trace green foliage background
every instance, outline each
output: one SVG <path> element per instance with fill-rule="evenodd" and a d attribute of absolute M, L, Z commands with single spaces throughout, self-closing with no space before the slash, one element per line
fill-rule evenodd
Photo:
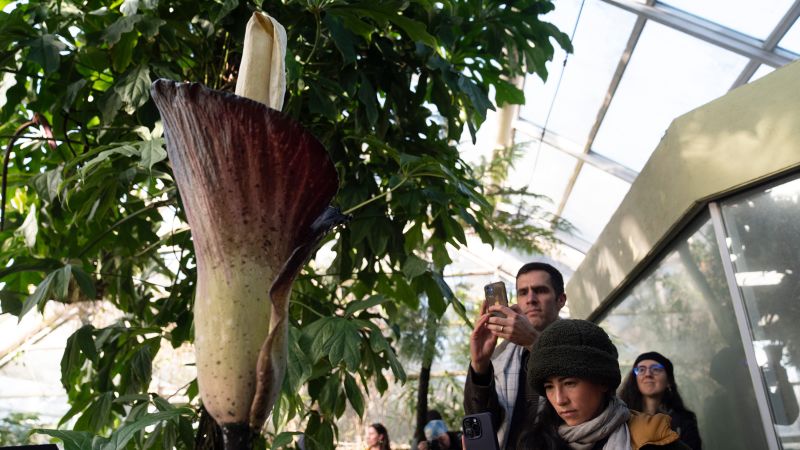
<path fill-rule="evenodd" d="M 291 357 L 283 394 L 272 418 L 276 431 L 293 417 L 302 420 L 308 448 L 332 448 L 336 433 L 334 422 L 349 405 L 361 415 L 372 385 L 381 393 L 388 387 L 387 373 L 402 381 L 406 376 L 385 330 L 400 307 L 418 309 L 422 295 L 438 317 L 450 305 L 464 312 L 441 273 L 452 261 L 446 245 L 464 246 L 468 232 L 484 240 L 534 250 L 552 238 L 552 228 L 536 226 L 529 208 L 507 213 L 497 206 L 527 192 L 505 188 L 498 179 L 473 170 L 459 156 L 456 145 L 466 129 L 473 137 L 491 108 L 524 102 L 523 93 L 511 81 L 529 72 L 546 78 L 545 62 L 553 56 L 553 43 L 570 50 L 568 37 L 538 17 L 554 7 L 544 0 L 365 1 L 311 0 L 251 2 L 235 0 L 32 1 L 18 4 L 0 0 L 0 55 L 6 101 L 0 110 L 0 136 L 5 146 L 0 306 L 3 312 L 21 316 L 52 301 L 71 303 L 101 299 L 111 302 L 125 315 L 118 323 L 101 329 L 86 324 L 69 339 L 62 363 L 62 381 L 72 408 L 61 421 L 73 430 L 48 432 L 64 441 L 67 448 L 192 448 L 196 438 L 210 440 L 199 417 L 196 384 L 187 388 L 190 405 L 173 404 L 147 391 L 162 337 L 176 347 L 192 340 L 192 302 L 195 276 L 194 255 L 188 229 L 159 234 L 163 225 L 185 219 L 167 160 L 158 114 L 149 96 L 149 84 L 158 77 L 201 82 L 215 89 L 233 90 L 246 23 L 253 10 L 265 10 L 284 24 L 288 34 L 288 89 L 284 111 L 304 124 L 327 147 L 342 180 L 335 204 L 353 215 L 352 221 L 329 238 L 337 257 L 329 267 L 308 266 L 296 283 L 292 299 Z M 290 432 L 266 439 L 276 449 L 292 440 Z M 167 264 L 176 258 L 177 270 Z"/>

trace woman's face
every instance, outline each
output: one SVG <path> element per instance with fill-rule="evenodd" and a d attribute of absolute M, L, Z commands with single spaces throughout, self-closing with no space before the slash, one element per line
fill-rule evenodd
<path fill-rule="evenodd" d="M 381 440 L 381 436 L 374 427 L 370 426 L 367 430 L 367 434 L 366 441 L 367 445 L 371 447 L 373 446 L 377 446 Z"/>
<path fill-rule="evenodd" d="M 638 388 L 641 394 L 646 397 L 661 397 L 669 386 L 668 378 L 664 366 L 654 360 L 647 359 L 639 362 L 636 367 L 638 371 L 636 378 Z"/>
<path fill-rule="evenodd" d="M 604 401 L 608 388 L 590 381 L 574 377 L 561 377 L 553 376 L 548 379 L 544 385 L 547 398 L 549 402 L 567 425 L 572 426 L 578 425 L 596 417 L 601 413 L 604 406 Z"/>

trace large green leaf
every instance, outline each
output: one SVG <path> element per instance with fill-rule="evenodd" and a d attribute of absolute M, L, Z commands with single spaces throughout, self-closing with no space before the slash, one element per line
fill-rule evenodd
<path fill-rule="evenodd" d="M 58 270 L 48 274 L 41 283 L 40 282 L 33 294 L 29 295 L 25 300 L 19 315 L 20 320 L 28 312 L 37 305 L 42 306 L 47 299 L 47 297 L 50 292 L 52 283 L 56 276 L 57 276 Z"/>
<path fill-rule="evenodd" d="M 365 406 L 363 397 L 360 389 L 356 383 L 355 379 L 349 374 L 345 374 L 345 381 L 344 385 L 346 394 L 349 401 L 356 413 L 361 417 L 363 416 Z"/>
<path fill-rule="evenodd" d="M 348 304 L 345 310 L 345 315 L 347 316 L 352 315 L 359 311 L 367 309 L 384 303 L 388 301 L 389 299 L 382 295 L 374 295 L 367 298 L 367 299 L 355 301 Z"/>
<path fill-rule="evenodd" d="M 355 46 L 355 36 L 348 30 L 344 27 L 341 18 L 333 14 L 327 14 L 323 21 L 330 30 L 336 46 L 341 53 L 345 64 L 353 63 L 356 59 Z"/>
<path fill-rule="evenodd" d="M 117 93 L 125 111 L 129 114 L 135 113 L 138 108 L 148 101 L 150 96 L 149 91 L 151 82 L 149 68 L 145 65 L 140 65 L 133 69 L 124 77 L 120 81 L 113 90 Z"/>
<path fill-rule="evenodd" d="M 60 62 L 60 52 L 66 49 L 66 45 L 58 39 L 58 36 L 51 34 L 45 34 L 33 40 L 28 43 L 30 49 L 29 58 L 40 65 L 44 69 L 45 73 L 50 73 L 54 72 L 59 68 Z"/>
<path fill-rule="evenodd" d="M 141 141 L 138 145 L 141 156 L 141 165 L 149 170 L 152 170 L 153 165 L 167 158 L 167 153 L 164 147 L 165 142 L 163 138 L 157 138 Z"/>
<path fill-rule="evenodd" d="M 72 278 L 72 266 L 68 264 L 56 271 L 52 282 L 51 291 L 52 295 L 57 299 L 62 301 L 66 299 L 68 295 L 70 282 Z"/>
<path fill-rule="evenodd" d="M 495 111 L 495 108 L 490 101 L 487 94 L 472 80 L 466 77 L 461 73 L 458 78 L 458 86 L 462 92 L 464 92 L 470 100 L 473 106 L 481 118 L 484 118 L 487 110 Z"/>
<path fill-rule="evenodd" d="M 112 434 L 105 445 L 102 446 L 102 450 L 122 450 L 135 435 L 138 432 L 152 425 L 168 421 L 176 421 L 182 416 L 191 416 L 194 412 L 188 408 L 175 408 L 175 409 L 146 414 L 134 421 L 126 424 L 121 427 Z"/>
<path fill-rule="evenodd" d="M 128 33 L 133 31 L 134 27 L 143 17 L 140 13 L 128 16 L 121 16 L 112 24 L 106 29 L 102 39 L 111 46 L 113 46 L 119 42 L 123 33 Z"/>
<path fill-rule="evenodd" d="M 117 72 L 124 72 L 130 64 L 133 56 L 134 50 L 138 42 L 138 36 L 134 33 L 125 33 L 112 48 L 112 67 Z"/>
<path fill-rule="evenodd" d="M 56 430 L 51 429 L 34 429 L 32 432 L 42 434 L 49 435 L 61 440 L 64 444 L 65 450 L 93 450 L 95 447 L 94 442 L 94 437 L 91 433 L 84 431 Z"/>
<path fill-rule="evenodd" d="M 404 264 L 402 270 L 405 276 L 409 279 L 415 278 L 424 273 L 428 270 L 428 262 L 420 258 L 412 254 L 408 255 Z"/>

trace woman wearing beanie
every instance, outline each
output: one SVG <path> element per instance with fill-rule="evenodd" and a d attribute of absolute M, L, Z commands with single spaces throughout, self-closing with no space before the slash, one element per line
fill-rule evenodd
<path fill-rule="evenodd" d="M 619 393 L 620 398 L 632 409 L 650 414 L 663 413 L 671 416 L 671 428 L 677 432 L 683 442 L 693 450 L 702 450 L 702 445 L 697 423 L 696 415 L 685 407 L 674 377 L 673 364 L 669 359 L 657 352 L 647 352 L 638 356 L 624 381 Z"/>
<path fill-rule="evenodd" d="M 669 417 L 663 414 L 647 415 L 632 411 L 616 396 L 615 391 L 621 381 L 616 348 L 602 329 L 593 323 L 582 320 L 562 319 L 556 321 L 545 330 L 534 345 L 529 359 L 527 383 L 530 389 L 547 398 L 538 421 L 525 433 L 522 441 L 528 450 L 689 450 L 669 427 Z"/>

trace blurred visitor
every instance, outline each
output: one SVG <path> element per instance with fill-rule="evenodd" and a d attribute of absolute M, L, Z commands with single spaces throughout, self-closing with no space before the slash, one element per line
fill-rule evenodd
<path fill-rule="evenodd" d="M 429 420 L 424 429 L 424 432 L 426 440 L 421 442 L 417 445 L 418 450 L 462 450 L 462 444 L 460 433 L 448 431 L 447 427 L 444 421 L 440 419 Z"/>
<path fill-rule="evenodd" d="M 366 440 L 367 446 L 365 450 L 391 450 L 390 441 L 387 429 L 380 423 L 372 423 L 367 430 Z"/>

